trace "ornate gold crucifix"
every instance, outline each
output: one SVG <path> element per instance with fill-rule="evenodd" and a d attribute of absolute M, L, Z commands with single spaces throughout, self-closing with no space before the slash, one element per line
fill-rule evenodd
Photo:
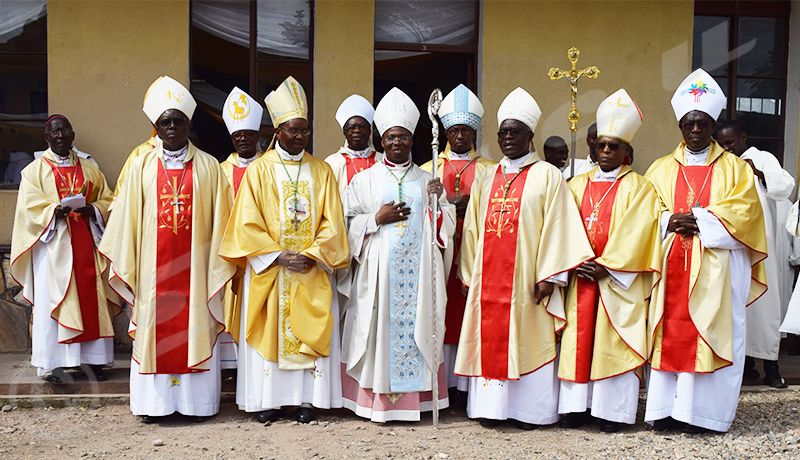
<path fill-rule="evenodd" d="M 558 68 L 551 68 L 548 73 L 550 79 L 554 81 L 565 78 L 569 81 L 571 92 L 571 107 L 568 115 L 568 119 L 572 136 L 571 149 L 571 175 L 574 176 L 574 171 L 576 140 L 577 124 L 580 119 L 580 115 L 577 108 L 578 79 L 584 75 L 588 78 L 593 79 L 597 78 L 599 74 L 599 69 L 595 66 L 591 66 L 579 71 L 576 67 L 580 52 L 577 48 L 573 47 L 568 50 L 568 57 L 571 63 L 571 69 L 567 71 L 562 70 Z"/>

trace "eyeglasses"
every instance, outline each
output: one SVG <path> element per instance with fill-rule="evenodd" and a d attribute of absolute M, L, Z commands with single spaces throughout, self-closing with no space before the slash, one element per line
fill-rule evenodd
<path fill-rule="evenodd" d="M 283 128 L 278 128 L 280 129 L 288 134 L 292 137 L 296 137 L 301 136 L 306 137 L 310 136 L 311 132 L 311 128 L 306 128 L 301 130 L 294 128 L 287 129 Z"/>
<path fill-rule="evenodd" d="M 466 137 L 472 133 L 472 129 L 470 128 L 458 128 L 452 127 L 446 130 L 448 135 L 455 138 L 461 135 L 462 137 Z"/>
<path fill-rule="evenodd" d="M 245 130 L 240 130 L 233 133 L 232 136 L 233 139 L 238 141 L 239 140 L 246 139 L 250 137 L 251 136 L 257 137 L 259 132 L 255 131 Z"/>
<path fill-rule="evenodd" d="M 498 138 L 504 138 L 509 134 L 513 137 L 517 137 L 531 132 L 530 130 L 508 129 L 504 130 L 500 130 L 497 132 Z"/>
<path fill-rule="evenodd" d="M 353 133 L 357 131 L 367 131 L 367 133 L 370 129 L 370 127 L 366 125 L 355 125 L 348 127 L 344 128 L 344 130 L 348 133 Z"/>
<path fill-rule="evenodd" d="M 184 127 L 187 123 L 187 119 L 178 117 L 177 118 L 173 118 L 161 119 L 157 122 L 159 126 L 165 129 L 169 128 L 172 124 L 176 127 Z"/>
<path fill-rule="evenodd" d="M 384 139 L 384 141 L 388 143 L 401 142 L 405 143 L 411 140 L 411 136 L 407 135 L 402 135 L 398 136 L 389 136 Z"/>
<path fill-rule="evenodd" d="M 606 147 L 612 152 L 617 152 L 622 146 L 622 144 L 616 143 L 597 142 L 596 145 L 596 152 L 600 152 L 604 151 Z"/>
<path fill-rule="evenodd" d="M 708 122 L 683 122 L 680 126 L 683 132 L 689 132 L 693 131 L 695 127 L 702 131 L 708 129 L 712 124 Z"/>
<path fill-rule="evenodd" d="M 70 128 L 57 128 L 55 129 L 51 129 L 47 134 L 53 137 L 68 136 L 72 134 L 73 134 L 73 130 Z"/>

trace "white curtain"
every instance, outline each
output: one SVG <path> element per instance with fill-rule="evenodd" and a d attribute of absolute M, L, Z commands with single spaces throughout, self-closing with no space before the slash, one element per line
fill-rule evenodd
<path fill-rule="evenodd" d="M 3 43 L 16 36 L 22 32 L 24 25 L 34 21 L 46 15 L 47 9 L 47 0 L 27 0 L 23 1 L 7 0 L 2 0 L 0 3 L 0 43 Z"/>
<path fill-rule="evenodd" d="M 279 56 L 305 59 L 309 58 L 310 7 L 308 0 L 258 0 L 257 5 L 257 51 Z M 192 17 L 193 25 L 210 34 L 249 49 L 250 6 L 248 1 L 236 0 L 198 0 L 193 3 L 193 12 Z"/>
<path fill-rule="evenodd" d="M 475 6 L 473 2 L 461 0 L 377 0 L 375 4 L 375 42 L 416 43 L 455 45 L 471 45 L 474 39 L 475 23 Z"/>

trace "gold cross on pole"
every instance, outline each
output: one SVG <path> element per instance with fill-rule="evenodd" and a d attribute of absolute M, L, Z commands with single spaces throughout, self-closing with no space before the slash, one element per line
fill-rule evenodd
<path fill-rule="evenodd" d="M 584 75 L 588 78 L 593 79 L 597 78 L 599 74 L 599 69 L 595 66 L 591 66 L 581 70 L 577 70 L 576 67 L 580 52 L 577 48 L 573 47 L 568 50 L 568 58 L 571 63 L 571 69 L 568 71 L 564 71 L 558 68 L 551 68 L 548 73 L 550 79 L 554 81 L 565 78 L 569 81 L 571 90 L 571 107 L 567 117 L 570 124 L 571 136 L 571 148 L 570 152 L 571 158 L 571 177 L 575 174 L 574 168 L 576 144 L 577 124 L 580 119 L 580 115 L 577 108 L 578 79 Z"/>
<path fill-rule="evenodd" d="M 172 178 L 174 194 L 164 194 L 160 196 L 160 199 L 165 199 L 172 198 L 172 200 L 169 204 L 173 206 L 173 233 L 177 235 L 177 231 L 179 226 L 178 219 L 180 212 L 180 206 L 185 204 L 185 202 L 180 200 L 182 198 L 188 199 L 191 196 L 188 194 L 181 194 L 179 190 L 176 189 L 180 186 L 177 184 L 178 178 L 174 176 Z"/>

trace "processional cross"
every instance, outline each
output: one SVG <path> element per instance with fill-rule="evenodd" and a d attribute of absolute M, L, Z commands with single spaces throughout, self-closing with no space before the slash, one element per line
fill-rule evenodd
<path fill-rule="evenodd" d="M 558 68 L 551 68 L 548 73 L 550 79 L 554 81 L 565 78 L 569 81 L 571 90 L 571 107 L 567 117 L 570 124 L 571 136 L 571 176 L 574 176 L 575 153 L 576 145 L 577 124 L 580 119 L 580 115 L 577 109 L 578 79 L 584 75 L 588 78 L 593 79 L 597 78 L 599 74 L 599 69 L 595 66 L 591 66 L 581 70 L 577 70 L 576 67 L 580 52 L 577 48 L 573 47 L 568 50 L 568 57 L 571 63 L 571 69 L 567 71 L 562 70 Z"/>

